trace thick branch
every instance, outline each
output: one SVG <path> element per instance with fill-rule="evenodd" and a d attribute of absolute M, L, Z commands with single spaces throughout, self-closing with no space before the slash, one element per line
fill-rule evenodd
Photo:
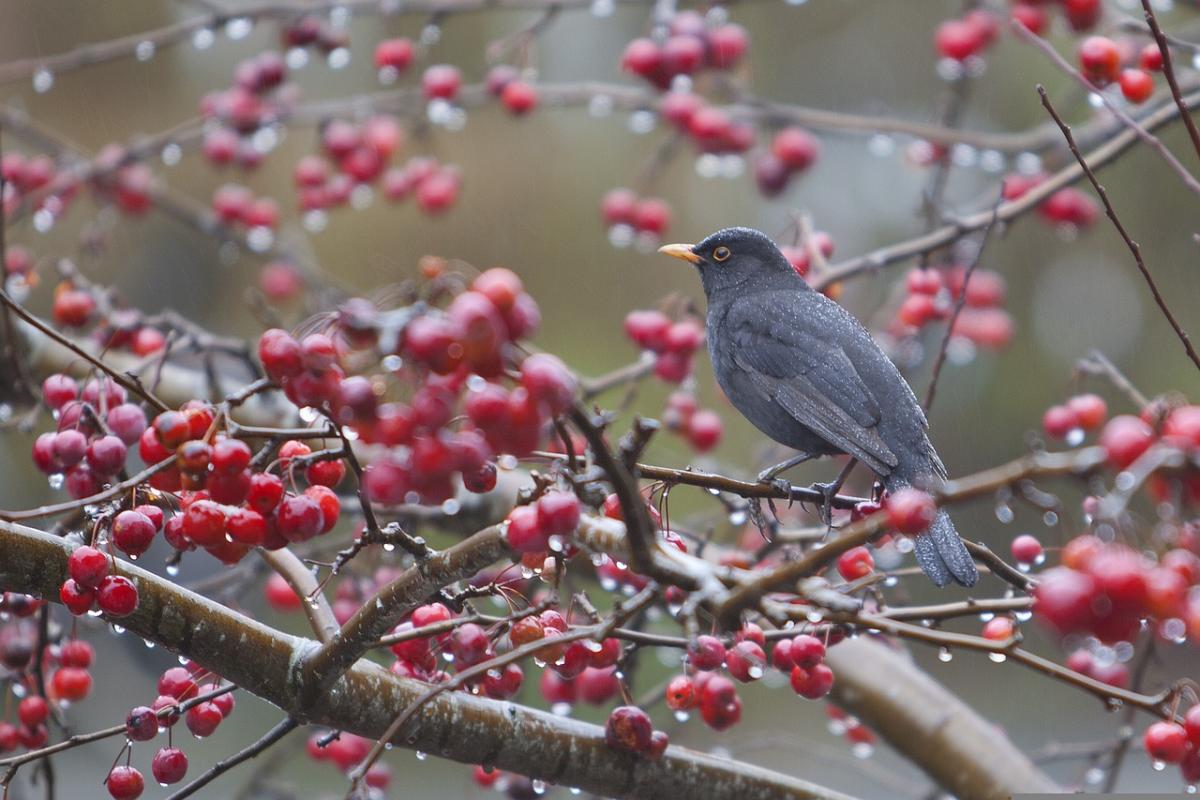
<path fill-rule="evenodd" d="M 837 702 L 874 729 L 933 778 L 951 795 L 974 800 L 1005 800 L 1017 793 L 1056 793 L 1062 790 L 1028 760 L 993 723 L 983 718 L 897 650 L 862 636 L 842 642 L 828 650 L 827 661 L 836 674 L 833 695 Z"/>
<path fill-rule="evenodd" d="M 656 763 L 609 749 L 599 727 L 506 703 L 455 692 L 430 699 L 416 717 L 421 721 L 398 745 L 473 764 L 484 764 L 612 797 L 666 797 L 703 796 L 707 798 L 811 798 L 815 800 L 848 800 L 845 795 L 787 775 L 674 746 Z M 137 582 L 140 607 L 119 622 L 133 633 L 190 658 L 302 720 L 374 738 L 429 688 L 426 684 L 393 676 L 383 668 L 361 660 L 309 706 L 302 706 L 290 671 L 303 654 L 319 647 L 315 641 L 283 634 L 134 566 L 118 560 L 117 570 Z M 0 523 L 0 588 L 54 598 L 64 578 L 69 546 L 61 539 L 20 525 Z"/>

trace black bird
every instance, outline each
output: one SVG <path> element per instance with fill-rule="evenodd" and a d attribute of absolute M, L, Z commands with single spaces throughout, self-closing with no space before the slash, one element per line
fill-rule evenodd
<path fill-rule="evenodd" d="M 759 476 L 765 480 L 807 458 L 844 453 L 868 466 L 891 492 L 909 486 L 933 490 L 947 478 L 946 470 L 927 436 L 928 420 L 910 387 L 864 326 L 841 306 L 809 286 L 767 236 L 750 228 L 729 228 L 714 233 L 696 245 L 666 245 L 659 252 L 691 262 L 698 269 L 707 299 L 707 343 L 717 381 L 736 408 L 768 437 L 800 452 L 798 456 Z M 930 530 L 914 539 L 919 566 L 940 587 L 952 580 L 964 586 L 974 585 L 979 573 L 945 510 L 940 510 Z"/>

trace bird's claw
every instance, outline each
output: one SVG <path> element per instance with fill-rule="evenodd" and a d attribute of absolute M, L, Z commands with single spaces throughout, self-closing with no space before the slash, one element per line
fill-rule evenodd
<path fill-rule="evenodd" d="M 787 498 L 789 509 L 793 501 L 791 493 L 792 488 L 792 484 L 788 481 L 773 474 L 772 470 L 766 470 L 758 474 L 758 483 L 770 486 L 782 495 L 781 499 Z"/>
<path fill-rule="evenodd" d="M 819 492 L 822 496 L 822 500 L 820 503 L 820 516 L 822 524 L 831 529 L 832 527 L 832 521 L 833 499 L 840 488 L 840 484 L 836 482 L 823 483 L 819 482 L 810 485 L 809 490 Z"/>
<path fill-rule="evenodd" d="M 770 519 L 763 511 L 761 498 L 753 498 L 749 504 L 749 515 L 751 520 L 766 541 L 772 541 L 779 526 L 777 514 L 773 503 L 769 498 L 766 503 L 771 512 Z"/>

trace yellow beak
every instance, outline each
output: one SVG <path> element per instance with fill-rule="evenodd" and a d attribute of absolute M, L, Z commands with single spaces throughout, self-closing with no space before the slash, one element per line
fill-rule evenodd
<path fill-rule="evenodd" d="M 658 252 L 695 264 L 701 263 L 702 258 L 693 251 L 693 245 L 687 244 L 669 244 L 659 248 Z"/>

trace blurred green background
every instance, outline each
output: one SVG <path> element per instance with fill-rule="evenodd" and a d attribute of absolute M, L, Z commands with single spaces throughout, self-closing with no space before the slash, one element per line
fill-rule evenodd
<path fill-rule="evenodd" d="M 471 111 L 465 130 L 411 138 L 403 155 L 428 154 L 462 166 L 465 185 L 458 206 L 440 219 L 420 215 L 411 203 L 334 211 L 324 232 L 306 233 L 293 210 L 292 165 L 315 147 L 315 130 L 297 127 L 254 173 L 212 170 L 192 148 L 175 167 L 152 162 L 158 177 L 205 204 L 216 186 L 233 179 L 280 199 L 286 233 L 343 282 L 363 292 L 414 274 L 417 259 L 427 252 L 516 269 L 541 305 L 545 323 L 536 340 L 590 375 L 620 366 L 636 355 L 619 330 L 625 313 L 675 291 L 703 301 L 695 277 L 658 256 L 610 247 L 596 209 L 605 190 L 631 182 L 669 132 L 630 133 L 628 113 L 595 118 L 584 109 L 539 111 L 522 120 L 488 107 Z M 1154 306 L 1123 245 L 1104 219 L 1075 241 L 1031 216 L 993 239 L 982 263 L 1006 276 L 1017 335 L 1008 349 L 947 368 L 931 420 L 934 440 L 953 474 L 966 474 L 1023 452 L 1044 408 L 1067 397 L 1072 363 L 1093 348 L 1103 349 L 1148 395 L 1175 389 L 1197 397 L 1198 377 Z M 753 42 L 741 74 L 759 96 L 822 108 L 931 122 L 945 92 L 930 42 L 934 26 L 959 8 L 941 0 L 811 0 L 793 5 L 772 1 L 735 4 L 729 16 L 749 29 Z M 695 241 L 718 227 L 745 223 L 785 239 L 795 210 L 806 211 L 837 243 L 836 261 L 920 232 L 919 199 L 928 173 L 904 158 L 910 139 L 822 133 L 823 158 L 778 199 L 762 200 L 748 175 L 735 180 L 700 178 L 685 147 L 652 187 L 676 210 L 669 240 Z M 117 286 L 130 303 L 151 312 L 169 306 L 215 330 L 253 336 L 259 328 L 241 301 L 262 260 L 247 253 L 222 258 L 218 242 L 155 212 L 141 220 L 116 220 L 85 196 L 46 234 L 24 221 L 8 233 L 45 260 L 77 255 L 80 230 L 95 223 L 107 232 L 107 246 L 98 255 L 78 256 L 87 277 Z M 50 91 L 37 94 L 27 80 L 2 86 L 3 100 L 90 153 L 194 118 L 203 93 L 228 86 L 236 61 L 278 44 L 277 25 L 265 22 L 236 42 L 219 32 L 211 48 L 200 52 L 189 42 L 158 51 L 146 64 L 128 58 L 57 76 Z M 746 688 L 744 724 L 717 737 L 696 721 L 670 729 L 673 743 L 715 748 L 864 797 L 923 796 L 929 787 L 920 774 L 882 747 L 869 761 L 856 760 L 842 741 L 826 731 L 821 705 L 796 700 L 788 690 Z M 1032 673 L 967 654 L 941 664 L 932 651 L 916 650 L 919 661 L 1030 752 L 1055 742 L 1102 740 L 1118 734 L 1121 720 L 1092 699 Z M 1101 177 L 1185 328 L 1200 330 L 1195 200 L 1157 157 L 1138 147 Z M 203 4 L 142 0 L 90 4 L 76 0 L 6 0 L 0 7 L 0 61 L 47 56 L 87 43 L 147 30 L 201 13 Z M 1045 121 L 1033 87 L 1042 81 L 1074 122 L 1088 117 L 1085 99 L 1038 53 L 1003 34 L 970 92 L 963 123 L 969 129 L 1016 132 Z M 625 42 L 645 31 L 648 7 L 625 4 L 607 19 L 572 10 L 557 17 L 530 54 L 542 81 L 628 81 L 617 65 Z M 115 723 L 131 705 L 152 700 L 152 680 L 173 658 L 128 636 L 112 638 L 97 630 L 86 633 L 99 649 L 96 691 L 71 714 L 80 731 Z M 337 72 L 315 60 L 292 76 L 307 101 L 378 89 L 370 54 L 379 38 L 419 34 L 425 19 L 366 15 L 350 21 L 351 63 Z M 486 45 L 535 19 L 528 11 L 450 16 L 426 63 L 455 62 L 471 83 L 484 75 Z M 1002 548 L 1019 532 L 1032 531 L 1051 544 L 1065 541 L 1079 521 L 1068 490 L 1065 520 L 1047 530 L 1036 513 L 1018 508 L 1015 522 L 1002 526 L 986 502 L 957 512 L 961 531 Z M 394 796 L 456 796 L 473 791 L 468 767 L 392 752 Z M 254 700 L 239 696 L 237 713 L 212 741 L 186 741 L 193 772 L 258 736 L 276 717 Z M 56 759 L 63 797 L 100 797 L 100 782 L 118 747 L 110 741 Z M 728 412 L 725 444 L 701 463 L 751 475 L 771 459 L 757 433 Z M 24 508 L 52 495 L 29 465 L 25 440 L 6 449 L 0 503 Z M 279 777 L 302 797 L 342 796 L 341 776 L 295 751 Z M 848 284 L 842 301 L 863 319 L 885 323 L 891 310 L 880 308 L 905 268 Z M 950 202 L 972 210 L 987 207 L 1001 173 L 955 167 L 949 185 Z M 1119 781 L 1121 790 L 1179 790 L 1177 772 L 1155 773 L 1136 746 Z M 1196 673 L 1194 652 L 1179 651 L 1150 672 L 1156 678 Z M 659 463 L 683 466 L 692 457 L 665 435 L 650 454 Z M 726 411 L 703 358 L 698 380 L 703 402 Z M 206 797 L 230 797 L 252 766 L 207 789 Z M 1190 168 L 1197 160 L 1179 129 L 1164 136 Z M 639 397 L 639 409 L 656 414 L 665 391 L 653 386 Z M 247 607 L 299 633 L 304 624 L 267 613 L 251 591 Z M 216 570 L 207 558 L 186 560 L 184 580 Z M 1047 767 L 1066 784 L 1080 780 L 1077 762 Z M 714 509 L 680 489 L 677 502 L 690 511 Z M 920 395 L 928 381 L 927 364 L 908 374 Z M 808 480 L 831 474 L 828 463 L 796 472 Z M 655 665 L 639 681 L 643 690 L 667 673 Z M 147 767 L 154 748 L 141 746 L 134 763 Z M 31 304 L 46 312 L 49 280 Z M 1059 30 L 1053 40 L 1066 52 L 1074 41 Z M 1193 12 L 1165 16 L 1167 24 L 1187 23 Z M 1035 637 L 1034 647 L 1055 654 L 1054 643 Z M 13 797 L 39 796 L 21 781 Z M 1121 398 L 1092 383 L 1121 411 Z M 1113 3 L 1113 14 L 1129 13 L 1130 3 Z"/>

